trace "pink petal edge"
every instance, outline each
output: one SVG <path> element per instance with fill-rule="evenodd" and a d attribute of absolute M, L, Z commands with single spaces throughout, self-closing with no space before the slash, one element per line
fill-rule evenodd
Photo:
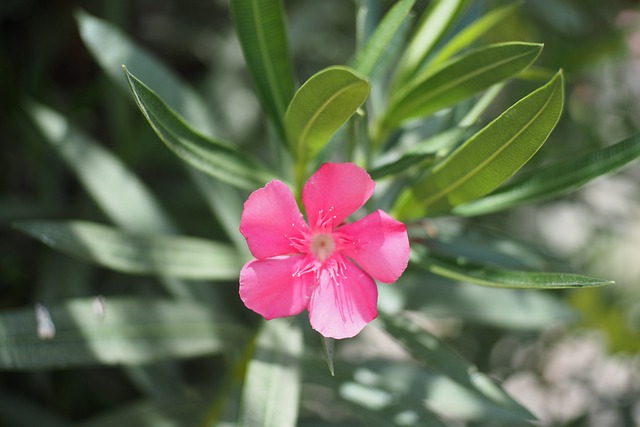
<path fill-rule="evenodd" d="M 322 273 L 319 284 L 313 291 L 309 305 L 309 315 L 312 328 L 325 337 L 339 339 L 350 338 L 356 335 L 370 322 L 377 317 L 377 302 L 378 294 L 377 287 L 373 279 L 348 260 L 344 260 L 345 267 L 344 272 L 344 277 L 340 277 L 340 283 L 338 284 L 330 279 L 326 271 Z"/>
<path fill-rule="evenodd" d="M 307 308 L 310 298 L 313 281 L 313 276 L 309 274 L 297 277 L 292 274 L 299 262 L 305 258 L 302 254 L 293 256 L 283 257 L 262 260 L 253 260 L 244 265 L 240 273 L 240 285 L 239 292 L 242 300 L 246 306 L 267 319 L 292 316 L 298 314 Z"/>
<path fill-rule="evenodd" d="M 398 279 L 407 267 L 410 255 L 410 247 L 405 224 L 394 219 L 383 211 L 378 210 L 353 223 L 347 224 L 336 230 L 335 234 L 348 236 L 346 240 L 356 241 L 356 244 L 348 246 L 342 250 L 342 254 L 350 258 L 362 268 L 367 273 L 377 280 L 384 283 L 393 283 Z"/>
<path fill-rule="evenodd" d="M 312 175 L 304 186 L 302 193 L 302 200 L 306 210 L 310 227 L 314 229 L 323 216 L 332 216 L 333 227 L 337 226 L 366 203 L 373 193 L 375 188 L 375 183 L 365 170 L 353 163 L 325 163 Z"/>
<path fill-rule="evenodd" d="M 308 227 L 298 207 L 294 197 L 287 185 L 278 180 L 273 180 L 251 194 L 245 203 L 240 225 L 240 231 L 247 241 L 248 246 L 253 256 L 259 259 L 263 259 L 281 255 L 287 255 L 298 252 L 291 247 L 290 237 L 301 238 L 308 231 Z"/>

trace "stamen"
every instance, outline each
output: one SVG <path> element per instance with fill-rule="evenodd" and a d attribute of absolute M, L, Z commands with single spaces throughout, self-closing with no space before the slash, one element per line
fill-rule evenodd
<path fill-rule="evenodd" d="M 320 233 L 316 235 L 311 238 L 310 251 L 317 260 L 323 263 L 330 258 L 334 251 L 336 246 L 333 238 L 331 234 Z"/>

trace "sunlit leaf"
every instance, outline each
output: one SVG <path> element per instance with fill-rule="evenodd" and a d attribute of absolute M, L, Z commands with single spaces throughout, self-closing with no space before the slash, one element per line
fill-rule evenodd
<path fill-rule="evenodd" d="M 61 156 L 76 175 L 88 192 L 104 212 L 121 227 L 129 230 L 143 232 L 168 232 L 173 230 L 173 225 L 153 196 L 139 179 L 123 165 L 119 159 L 72 125 L 63 116 L 51 109 L 40 104 L 30 103 L 27 109 L 30 118 L 43 135 L 45 139 Z"/>
<path fill-rule="evenodd" d="M 235 147 L 225 143 L 205 137 L 191 128 L 152 91 L 143 83 L 125 69 L 125 73 L 132 93 L 140 109 L 162 141 L 178 156 L 192 166 L 220 180 L 241 188 L 254 189 L 272 178 L 270 174 L 266 172 L 255 162 L 239 152 Z"/>
<path fill-rule="evenodd" d="M 636 134 L 611 146 L 577 156 L 529 172 L 525 174 L 487 196 L 455 208 L 454 213 L 461 215 L 480 215 L 558 196 L 576 189 L 596 178 L 612 173 L 637 160 L 640 156 L 640 134 Z"/>
<path fill-rule="evenodd" d="M 239 426 L 250 427 L 296 427 L 300 394 L 300 358 L 303 352 L 303 343 L 301 329 L 286 319 L 277 319 L 263 323 L 256 339 L 256 347 L 253 355 L 248 365 L 243 393 Z"/>
<path fill-rule="evenodd" d="M 358 419 L 362 419 L 362 425 L 374 427 L 395 427 L 400 413 L 412 422 L 402 424 L 448 427 L 425 403 L 426 393 L 422 385 L 429 386 L 422 381 L 425 376 L 423 367 L 390 361 L 366 361 L 356 364 L 347 360 L 340 360 L 337 365 L 336 377 L 328 376 L 322 373 L 323 365 L 308 357 L 305 361 L 305 381 L 321 385 L 334 391 L 342 404 L 346 404 Z M 409 382 L 406 374 L 413 375 Z"/>
<path fill-rule="evenodd" d="M 511 413 L 511 418 L 520 419 L 533 419 L 532 415 L 523 407 L 510 398 L 507 393 L 485 375 L 478 370 L 455 351 L 445 345 L 435 337 L 402 315 L 390 316 L 381 315 L 381 318 L 384 322 L 384 326 L 391 336 L 401 342 L 416 359 L 424 363 L 430 368 L 445 375 L 452 380 L 496 406 L 506 413 Z"/>
<path fill-rule="evenodd" d="M 563 85 L 562 74 L 558 73 L 549 83 L 523 98 L 471 138 L 416 183 L 411 192 L 406 192 L 399 202 L 399 215 L 404 218 L 445 213 L 453 207 L 478 198 L 492 191 L 519 170 L 541 147 L 555 126 L 561 114 L 563 105 Z"/>
<path fill-rule="evenodd" d="M 273 121 L 283 138 L 285 137 L 284 124 L 284 114 L 294 91 L 293 69 L 290 57 L 284 13 L 284 8 L 282 0 L 230 0 L 229 4 L 237 33 L 248 68 L 252 76 L 264 108 Z"/>
<path fill-rule="evenodd" d="M 440 256 L 432 256 L 422 253 L 415 247 L 413 260 L 422 267 L 435 274 L 462 282 L 492 287 L 523 289 L 557 289 L 591 287 L 603 286 L 614 283 L 612 281 L 569 273 L 559 273 L 504 269 L 472 262 L 460 257 L 454 259 Z"/>
<path fill-rule="evenodd" d="M 130 274 L 146 274 L 176 277 L 184 279 L 237 279 L 241 266 L 241 262 L 235 250 L 225 244 L 191 237 L 126 233 L 100 224 L 82 221 L 27 221 L 16 223 L 17 228 L 55 249 L 81 259 L 112 269 Z"/>
<path fill-rule="evenodd" d="M 45 339 L 37 333 L 39 326 L 33 309 L 7 310 L 0 312 L 0 369 L 45 369 L 97 365 L 130 364 L 146 363 L 167 358 L 186 358 L 219 352 L 232 341 L 242 338 L 245 333 L 242 327 L 229 323 L 221 323 L 206 304 L 197 302 L 173 301 L 148 298 L 124 298 L 109 297 L 101 299 L 102 308 L 97 309 L 96 299 L 77 299 L 47 308 L 50 318 L 55 327 L 55 334 Z"/>
<path fill-rule="evenodd" d="M 337 130 L 351 117 L 364 102 L 368 96 L 370 87 L 368 81 L 347 67 L 335 66 L 323 70 L 310 77 L 297 91 L 287 109 L 285 123 L 289 140 L 292 145 L 292 150 L 299 161 L 306 164 L 307 160 L 313 158 L 326 144 Z"/>
<path fill-rule="evenodd" d="M 571 322 L 577 320 L 577 314 L 559 299 L 557 293 L 531 290 L 486 287 L 457 282 L 431 273 L 425 270 L 410 269 L 403 275 L 400 286 L 380 287 L 380 309 L 394 316 L 401 309 L 419 311 L 433 318 L 460 319 L 501 329 L 534 331 L 543 329 L 561 322 Z"/>
<path fill-rule="evenodd" d="M 122 73 L 123 64 L 150 87 L 173 109 L 188 120 L 199 131 L 210 136 L 212 132 L 212 116 L 206 104 L 198 94 L 172 71 L 151 54 L 136 43 L 118 28 L 112 24 L 82 11 L 78 11 L 76 15 L 80 36 L 91 53 L 108 77 L 124 90 L 128 90 L 127 82 Z"/>
<path fill-rule="evenodd" d="M 468 25 L 447 42 L 439 52 L 429 61 L 430 65 L 436 64 L 444 61 L 448 59 L 458 52 L 478 41 L 485 34 L 506 18 L 512 13 L 521 5 L 521 1 L 517 1 L 497 8 L 483 15 L 475 21 Z"/>
<path fill-rule="evenodd" d="M 469 2 L 468 0 L 436 0 L 431 3 L 429 7 L 422 16 L 413 35 L 402 59 L 395 80 L 399 86 L 404 84 L 416 75 L 427 56 L 431 53 L 433 49 L 451 27 Z"/>
<path fill-rule="evenodd" d="M 538 56 L 542 49 L 542 45 L 538 44 L 514 42 L 496 44 L 476 49 L 432 68 L 427 68 L 393 94 L 388 110 L 383 119 L 383 126 L 388 127 L 400 124 L 407 120 L 431 114 L 437 111 L 455 104 L 491 86 L 517 74 L 528 67 Z"/>
<path fill-rule="evenodd" d="M 359 53 L 353 62 L 352 67 L 357 71 L 365 75 L 370 75 L 384 55 L 385 51 L 394 38 L 402 31 L 403 25 L 407 22 L 407 18 L 416 0 L 399 0 L 388 12 L 376 28 L 364 47 Z"/>

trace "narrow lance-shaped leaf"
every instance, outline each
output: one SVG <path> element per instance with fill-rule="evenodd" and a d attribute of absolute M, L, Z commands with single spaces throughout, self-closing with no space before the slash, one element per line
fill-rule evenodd
<path fill-rule="evenodd" d="M 27 106 L 27 113 L 33 122 L 43 135 L 45 140 L 57 151 L 73 171 L 90 195 L 105 213 L 122 228 L 144 232 L 169 232 L 173 230 L 173 225 L 151 193 L 147 190 L 142 182 L 119 161 L 116 157 L 71 124 L 59 113 L 42 105 L 31 102 Z"/>
<path fill-rule="evenodd" d="M 127 298 L 95 297 L 97 298 L 71 300 L 57 306 L 45 307 L 41 305 L 35 309 L 7 310 L 0 313 L 0 369 L 45 369 L 82 366 L 147 363 L 168 358 L 185 358 L 220 352 L 232 341 L 240 339 L 247 333 L 243 328 L 217 319 L 206 304 L 196 302 Z M 43 334 L 43 318 L 50 322 L 48 334 Z"/>
<path fill-rule="evenodd" d="M 431 65 L 439 63 L 449 59 L 453 55 L 477 41 L 484 35 L 517 9 L 521 4 L 521 0 L 516 2 L 497 8 L 479 18 L 474 22 L 467 26 L 446 43 L 429 63 Z"/>
<path fill-rule="evenodd" d="M 118 28 L 112 24 L 82 11 L 78 11 L 76 15 L 80 36 L 90 52 L 107 75 L 120 87 L 124 90 L 128 90 L 127 82 L 122 73 L 122 64 L 126 64 L 129 69 L 138 76 L 157 92 L 160 97 L 173 109 L 183 116 L 199 131 L 208 135 L 212 133 L 212 116 L 206 104 L 193 88 L 188 85 L 150 53 L 138 45 Z"/>
<path fill-rule="evenodd" d="M 364 47 L 359 53 L 355 59 L 352 65 L 355 70 L 366 75 L 370 75 L 378 63 L 384 55 L 385 50 L 392 41 L 402 29 L 412 8 L 416 0 L 401 0 L 392 7 L 376 28 Z"/>
<path fill-rule="evenodd" d="M 23 221 L 15 224 L 16 228 L 39 240 L 57 250 L 83 260 L 118 271 L 130 274 L 147 274 L 188 279 L 205 279 L 228 280 L 237 279 L 242 263 L 236 251 L 228 245 L 198 238 L 180 236 L 152 235 L 125 233 L 111 227 L 84 221 Z"/>
<path fill-rule="evenodd" d="M 300 395 L 300 360 L 303 350 L 302 332 L 298 326 L 285 319 L 276 319 L 263 323 L 256 339 L 256 346 L 253 356 L 249 362 L 242 397 L 239 426 L 248 427 L 260 426 L 265 427 L 293 427 L 297 425 L 298 410 Z"/>
<path fill-rule="evenodd" d="M 614 145 L 531 171 L 487 196 L 457 207 L 453 211 L 460 215 L 480 215 L 558 196 L 576 189 L 596 178 L 612 173 L 640 158 L 640 134 L 636 134 Z"/>
<path fill-rule="evenodd" d="M 442 256 L 430 256 L 426 254 L 419 248 L 414 247 L 412 260 L 421 267 L 435 274 L 465 283 L 491 287 L 521 289 L 558 289 L 605 286 L 613 283 L 612 281 L 575 274 L 567 273 L 545 272 L 506 269 L 475 263 L 460 257 L 454 259 Z"/>
<path fill-rule="evenodd" d="M 259 96 L 264 108 L 273 121 L 282 138 L 285 138 L 284 123 L 284 116 L 286 108 L 294 92 L 293 68 L 290 57 L 284 13 L 284 8 L 282 0 L 230 0 L 230 6 L 236 30 L 248 68 L 255 83 Z"/>
<path fill-rule="evenodd" d="M 469 136 L 470 132 L 468 128 L 454 127 L 435 135 L 403 151 L 392 160 L 387 161 L 369 170 L 369 173 L 374 180 L 396 173 L 405 172 L 411 167 L 418 164 L 423 165 L 426 161 L 431 163 L 435 161 L 436 157 L 441 151 L 445 151 L 450 149 L 457 144 L 463 141 L 465 136 Z"/>
<path fill-rule="evenodd" d="M 541 330 L 557 323 L 574 321 L 579 317 L 572 309 L 559 299 L 557 292 L 541 292 L 537 290 L 512 289 L 481 286 L 451 280 L 428 272 L 425 264 L 424 268 L 410 270 L 410 274 L 403 275 L 403 289 L 392 287 L 380 287 L 381 310 L 385 302 L 392 301 L 384 312 L 390 315 L 396 315 L 400 309 L 418 311 L 432 318 L 458 318 L 471 323 L 478 323 L 501 329 L 516 330 Z M 423 286 L 427 280 L 430 286 Z M 399 308 L 396 301 L 402 301 Z"/>
<path fill-rule="evenodd" d="M 436 67 L 427 69 L 401 88 L 393 95 L 388 110 L 383 118 L 383 125 L 387 127 L 400 124 L 407 120 L 431 114 L 439 110 L 453 105 L 491 86 L 517 74 L 533 63 L 542 50 L 542 45 L 530 43 L 511 42 L 496 44 L 477 49 L 455 58 Z"/>
<path fill-rule="evenodd" d="M 519 101 L 466 142 L 445 160 L 417 182 L 412 189 L 404 193 L 398 202 L 399 206 L 398 214 L 405 218 L 445 213 L 453 207 L 478 198 L 492 191 L 519 170 L 538 150 L 546 140 L 558 121 L 563 108 L 563 83 L 562 74 L 558 73 L 550 82 Z"/>
<path fill-rule="evenodd" d="M 271 179 L 272 175 L 268 173 L 255 162 L 239 152 L 231 145 L 205 137 L 191 128 L 152 91 L 125 68 L 124 69 L 131 91 L 138 106 L 164 144 L 183 160 L 192 166 L 220 180 L 244 189 L 253 189 Z"/>
<path fill-rule="evenodd" d="M 442 38 L 463 10 L 468 2 L 468 0 L 435 0 L 424 13 L 412 38 L 404 54 L 395 78 L 395 87 L 403 85 L 414 77 L 419 70 L 425 59 L 432 51 L 435 46 Z"/>

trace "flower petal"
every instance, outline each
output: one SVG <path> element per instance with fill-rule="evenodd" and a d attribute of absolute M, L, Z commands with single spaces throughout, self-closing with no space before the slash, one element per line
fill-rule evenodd
<path fill-rule="evenodd" d="M 327 225 L 333 228 L 337 226 L 350 215 L 363 206 L 373 193 L 375 188 L 375 183 L 366 171 L 353 163 L 325 163 L 311 176 L 303 188 L 302 197 L 311 228 L 316 229 L 321 225 Z"/>
<path fill-rule="evenodd" d="M 377 298 L 378 294 L 376 285 L 372 278 L 348 260 L 344 260 L 342 274 L 336 278 L 329 277 L 329 273 L 326 269 L 322 271 L 319 284 L 313 291 L 309 305 L 309 313 L 311 326 L 323 336 L 338 339 L 354 337 L 358 333 L 371 321 L 377 317 Z"/>
<path fill-rule="evenodd" d="M 407 267 L 410 254 L 410 248 L 405 224 L 394 219 L 383 211 L 379 210 L 355 222 L 342 226 L 334 232 L 334 236 L 344 243 L 344 247 L 338 248 L 344 256 L 351 258 L 366 272 L 378 280 L 385 283 L 392 283 L 396 281 Z"/>
<path fill-rule="evenodd" d="M 301 255 L 296 255 L 262 260 L 254 260 L 247 263 L 240 272 L 240 297 L 247 307 L 268 319 L 291 316 L 300 313 L 307 307 L 313 283 L 314 276 L 308 274 L 300 276 L 293 275 L 297 265 L 305 258 Z"/>
<path fill-rule="evenodd" d="M 262 259 L 282 255 L 292 254 L 299 252 L 291 246 L 291 238 L 302 239 L 308 232 L 308 227 L 297 205 L 291 190 L 282 182 L 278 180 L 273 180 L 264 187 L 253 192 L 245 203 L 240 225 L 240 231 L 247 241 L 248 247 L 255 258 Z"/>

